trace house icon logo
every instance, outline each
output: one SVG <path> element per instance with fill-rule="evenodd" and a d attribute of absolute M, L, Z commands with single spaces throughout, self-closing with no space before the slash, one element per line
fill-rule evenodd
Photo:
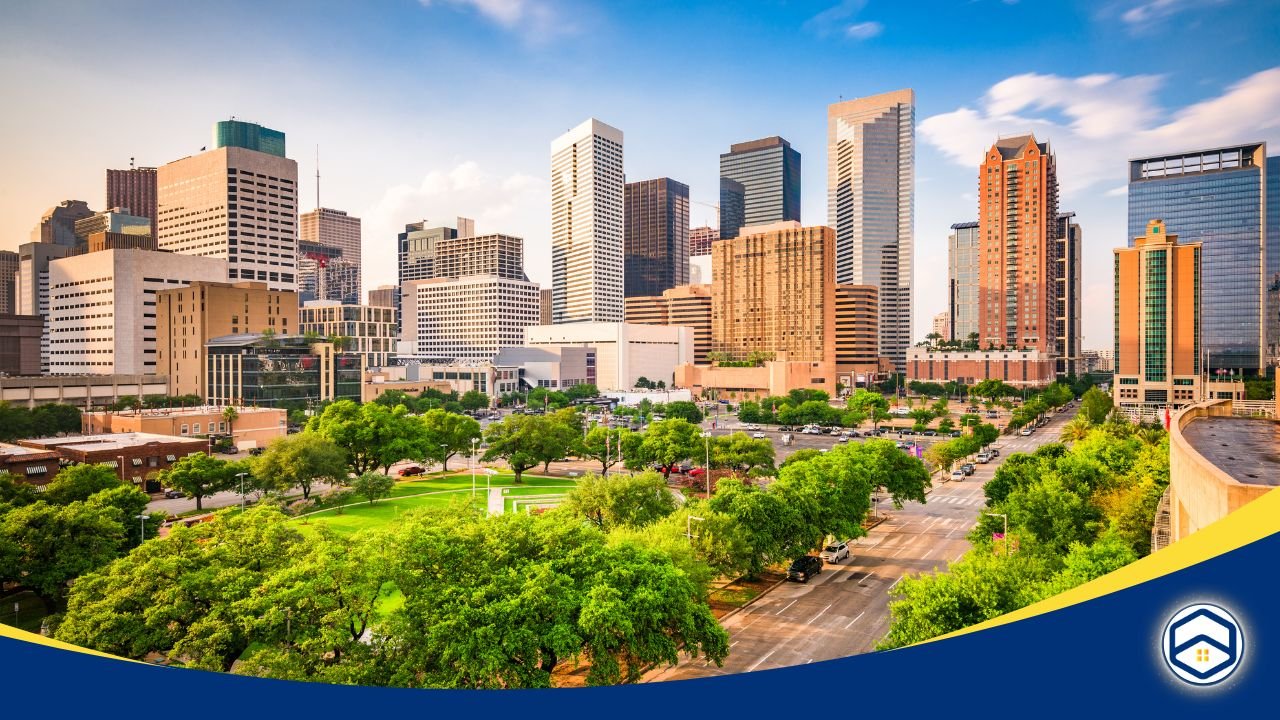
<path fill-rule="evenodd" d="M 1162 654 L 1170 671 L 1182 681 L 1192 685 L 1205 686 L 1217 684 L 1228 678 L 1239 666 L 1244 657 L 1245 639 L 1240 624 L 1230 612 L 1217 605 L 1201 603 L 1186 607 L 1174 614 L 1165 626 L 1161 637 Z"/>

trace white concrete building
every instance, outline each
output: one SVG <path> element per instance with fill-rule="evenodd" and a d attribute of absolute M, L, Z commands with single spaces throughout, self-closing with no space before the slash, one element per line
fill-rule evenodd
<path fill-rule="evenodd" d="M 22 315 L 39 315 L 44 317 L 44 330 L 41 340 L 41 374 L 49 373 L 50 353 L 49 336 L 49 268 L 51 261 L 69 256 L 73 248 L 48 242 L 32 242 L 19 246 L 19 269 L 15 277 L 15 313 Z"/>
<path fill-rule="evenodd" d="M 532 282 L 486 274 L 454 278 L 407 281 L 402 299 L 403 318 L 400 338 L 410 343 L 411 355 L 446 360 L 460 359 L 491 360 L 502 348 L 524 345 L 524 328 L 539 323 L 539 286 Z"/>
<path fill-rule="evenodd" d="M 157 171 L 157 239 L 159 249 L 225 260 L 227 271 L 218 281 L 256 280 L 267 283 L 272 290 L 296 290 L 298 229 L 297 222 L 297 163 L 291 159 L 240 147 L 221 147 L 163 165 Z"/>
<path fill-rule="evenodd" d="M 557 138 L 551 144 L 552 260 L 553 286 L 552 314 L 554 323 L 599 322 L 621 322 L 624 318 L 624 212 L 623 135 L 622 131 L 592 118 Z"/>
<path fill-rule="evenodd" d="M 631 390 L 641 376 L 653 381 L 663 380 L 669 387 L 673 384 L 675 368 L 682 364 L 693 362 L 693 329 L 689 327 L 597 322 L 543 325 L 526 328 L 524 345 L 532 347 L 550 348 L 569 347 L 590 347 L 596 350 L 596 383 L 601 391 Z"/>
<path fill-rule="evenodd" d="M 398 333 L 394 308 L 378 306 L 346 304 L 331 300 L 312 300 L 304 303 L 299 309 L 298 333 L 305 335 L 312 333 L 324 337 L 339 336 L 349 338 L 351 343 L 344 350 L 364 354 L 367 367 L 380 367 L 386 365 L 393 352 Z"/>
<path fill-rule="evenodd" d="M 53 374 L 155 374 L 157 369 L 156 344 L 156 294 L 159 290 L 185 286 L 197 281 L 223 281 L 228 273 L 226 260 L 135 249 L 112 249 L 49 261 L 48 317 L 49 337 L 49 372 Z"/>

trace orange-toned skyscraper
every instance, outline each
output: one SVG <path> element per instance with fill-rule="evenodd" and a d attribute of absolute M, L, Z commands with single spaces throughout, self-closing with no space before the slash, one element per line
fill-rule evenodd
<path fill-rule="evenodd" d="M 986 154 L 979 176 L 979 270 L 978 329 L 981 347 L 1033 348 L 1054 355 L 1061 354 L 1055 325 L 1058 285 L 1054 280 L 1057 269 L 1052 251 L 1058 231 L 1058 188 L 1055 157 L 1047 143 L 1038 143 L 1032 134 L 999 139 Z"/>

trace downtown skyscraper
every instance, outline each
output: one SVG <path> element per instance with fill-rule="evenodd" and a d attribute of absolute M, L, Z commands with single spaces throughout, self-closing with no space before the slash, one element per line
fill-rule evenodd
<path fill-rule="evenodd" d="M 552 275 L 553 289 L 552 314 L 554 323 L 591 322 L 621 322 L 624 317 L 624 205 L 623 132 L 592 117 L 551 142 Z"/>
<path fill-rule="evenodd" d="M 801 183 L 801 155 L 783 138 L 775 136 L 731 145 L 729 153 L 720 154 L 720 217 L 719 238 L 724 239 L 738 237 L 741 227 L 783 221 L 800 221 Z"/>
<path fill-rule="evenodd" d="M 689 267 L 689 187 L 668 177 L 625 184 L 624 215 L 625 219 L 624 240 L 625 297 L 660 296 L 666 290 L 687 284 Z"/>
<path fill-rule="evenodd" d="M 836 103 L 828 107 L 828 224 L 836 231 L 835 260 L 836 283 L 876 286 L 879 300 L 879 353 L 891 359 L 899 372 L 906 370 L 906 351 L 912 341 L 912 289 L 914 246 L 914 210 L 915 114 L 913 89 L 903 90 Z"/>
<path fill-rule="evenodd" d="M 1162 220 L 1167 233 L 1178 236 L 1183 244 L 1201 243 L 1202 295 L 1202 346 L 1211 374 L 1220 370 L 1256 372 L 1280 359 L 1280 199 L 1271 194 L 1280 190 L 1280 158 L 1268 158 L 1266 143 L 1246 143 L 1134 159 L 1129 161 L 1128 209 L 1128 246 L 1136 248 L 1136 239 L 1145 235 L 1150 220 Z"/>

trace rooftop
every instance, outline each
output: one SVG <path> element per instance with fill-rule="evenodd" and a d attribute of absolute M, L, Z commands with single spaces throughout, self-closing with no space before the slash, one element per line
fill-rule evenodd
<path fill-rule="evenodd" d="M 143 409 L 139 411 L 127 410 L 115 412 L 95 411 L 89 414 L 97 416 L 110 414 L 124 416 L 159 417 L 206 415 L 215 414 L 221 415 L 225 406 L 207 405 L 199 405 L 201 406 Z M 249 415 L 257 413 L 284 413 L 284 409 L 247 406 L 235 406 L 239 416 Z"/>
<path fill-rule="evenodd" d="M 1221 416 L 1197 418 L 1183 428 L 1182 434 L 1189 444 L 1209 462 L 1242 484 L 1273 486 L 1280 485 L 1280 422 L 1263 418 Z"/>
<path fill-rule="evenodd" d="M 0 456 L 10 456 L 33 455 L 42 453 L 48 451 L 7 443 L 0 443 Z"/>
<path fill-rule="evenodd" d="M 66 449 L 87 452 L 122 449 L 146 445 L 152 443 L 195 442 L 203 444 L 207 442 L 203 439 L 136 432 L 128 433 L 111 433 L 22 440 L 23 444 L 30 448 L 49 449 Z"/>

